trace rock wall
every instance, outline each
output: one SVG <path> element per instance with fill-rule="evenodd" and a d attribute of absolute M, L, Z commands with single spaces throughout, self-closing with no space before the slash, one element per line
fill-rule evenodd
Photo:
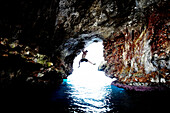
<path fill-rule="evenodd" d="M 137 86 L 140 85 L 145 85 L 143 86 L 152 85 L 158 83 L 164 83 L 169 85 L 170 83 L 170 72 L 169 74 L 170 66 L 170 44 L 169 31 L 168 33 L 169 27 L 168 18 L 166 14 L 166 10 L 161 10 L 161 9 L 151 13 L 148 17 L 148 23 L 143 27 L 141 27 L 133 29 L 126 27 L 122 31 L 121 33 L 117 34 L 113 34 L 112 38 L 106 39 L 108 40 L 104 42 L 104 49 L 105 47 L 104 54 L 105 60 L 107 61 L 107 65 L 104 71 L 106 72 L 107 76 L 114 77 L 118 78 L 118 81 L 124 84 L 133 85 Z"/>
<path fill-rule="evenodd" d="M 38 51 L 33 49 L 28 46 L 21 44 L 18 39 L 13 42 L 13 41 L 6 38 L 0 38 L 0 84 L 0 88 L 28 88 L 32 87 L 34 88 L 41 87 L 39 88 L 48 87 L 52 88 L 62 83 L 62 78 L 66 77 L 64 65 L 60 59 L 61 58 L 56 59 L 56 64 L 54 65 L 53 63 L 47 55 L 40 54 Z"/>
<path fill-rule="evenodd" d="M 31 65 L 40 65 L 36 69 L 31 71 L 33 73 L 26 73 L 24 81 L 29 77 L 33 77 L 32 83 L 37 79 L 35 76 L 44 76 L 44 78 L 38 78 L 38 80 L 45 83 L 50 80 L 45 75 L 49 72 L 54 71 L 54 74 L 60 75 L 59 82 L 62 78 L 66 78 L 72 71 L 72 67 L 73 59 L 88 42 L 96 37 L 99 37 L 103 40 L 108 40 L 104 43 L 105 47 L 105 59 L 109 62 L 105 72 L 111 77 L 115 76 L 118 77 L 122 73 L 125 67 L 130 67 L 126 69 L 129 77 L 132 75 L 133 71 L 138 72 L 140 67 L 143 68 L 143 73 L 149 74 L 151 72 L 156 72 L 159 67 L 157 60 L 159 56 L 159 52 L 156 53 L 157 49 L 157 44 L 164 42 L 163 39 L 158 42 L 159 37 L 155 39 L 156 33 L 164 31 L 162 26 L 160 29 L 159 26 L 164 25 L 168 22 L 156 23 L 160 25 L 149 25 L 151 24 L 155 24 L 154 21 L 158 22 L 162 18 L 157 18 L 151 22 L 148 21 L 151 14 L 155 11 L 157 11 L 155 16 L 162 17 L 157 15 L 158 14 L 162 15 L 159 10 L 168 14 L 168 0 L 89 0 L 36 0 L 17 0 L 13 1 L 5 0 L 0 0 L 0 7 L 0 56 L 5 59 L 0 65 L 3 64 L 12 58 L 10 54 L 19 57 L 15 59 L 21 59 L 26 68 L 28 62 L 33 64 Z M 5 76 L 9 81 L 10 71 L 13 67 L 5 70 Z M 0 72 L 0 79 L 4 81 L 4 71 L 3 68 Z M 159 60 L 161 69 L 167 61 L 165 60 Z M 19 68 L 14 72 L 14 77 L 17 77 L 17 72 Z M 148 36 L 148 33 L 153 34 L 153 39 Z M 138 62 L 136 56 L 143 57 Z M 123 81 L 124 75 L 118 78 Z M 50 78 L 54 83 L 53 78 L 50 73 Z M 167 40 L 163 46 L 167 47 Z M 135 50 L 140 50 L 142 52 L 135 52 Z M 136 46 L 139 45 L 139 49 Z M 147 54 L 143 54 L 144 51 Z M 150 57 L 154 55 L 156 57 Z M 111 61 L 107 60 L 111 58 Z M 27 71 L 27 68 L 23 69 Z M 146 68 L 148 65 L 149 69 Z M 152 30 L 149 29 L 150 26 Z M 146 37 L 150 39 L 149 41 Z"/>

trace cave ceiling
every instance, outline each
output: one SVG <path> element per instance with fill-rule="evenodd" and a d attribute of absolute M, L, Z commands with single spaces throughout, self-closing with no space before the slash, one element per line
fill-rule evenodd
<path fill-rule="evenodd" d="M 132 48 L 136 49 L 141 55 L 142 48 L 152 47 L 150 51 L 154 53 L 154 51 L 159 52 L 160 42 L 163 42 L 164 49 L 169 48 L 168 43 L 169 43 L 168 32 L 167 34 L 169 23 L 169 0 L 14 0 L 0 0 L 0 56 L 3 58 L 1 62 L 5 65 L 7 61 L 9 66 L 13 62 L 9 62 L 9 58 L 12 61 L 17 61 L 21 60 L 22 64 L 20 65 L 15 62 L 15 64 L 19 65 L 10 76 L 20 76 L 25 70 L 34 71 L 32 75 L 28 74 L 24 76 L 37 76 L 52 70 L 58 73 L 62 79 L 63 78 L 72 73 L 72 66 L 74 58 L 80 53 L 82 49 L 86 47 L 94 41 L 104 41 L 105 50 L 105 59 L 112 63 L 108 65 L 107 73 L 113 75 L 114 70 L 110 70 L 113 61 L 119 60 L 118 64 L 125 60 L 125 64 L 130 65 L 129 63 L 133 54 L 127 51 L 132 51 Z M 25 68 L 22 70 L 20 66 L 25 65 L 29 67 L 27 63 L 33 65 L 37 65 L 38 71 Z M 113 55 L 107 56 L 113 48 L 116 50 L 111 52 L 116 54 L 119 45 L 122 45 L 119 48 L 120 51 L 115 58 L 109 59 Z M 8 69 L 2 70 L 2 73 L 6 73 L 8 78 L 9 70 L 14 69 L 15 66 Z M 123 58 L 129 59 L 120 61 L 123 51 L 128 53 L 126 58 L 124 54 Z M 148 44 L 142 45 L 140 41 L 144 39 L 148 40 Z M 122 76 L 121 81 L 129 80 L 123 74 Z M 148 38 L 141 34 L 146 34 L 149 33 Z M 161 37 L 162 33 L 166 34 L 165 38 Z M 139 45 L 136 46 L 131 42 L 134 42 Z M 121 69 L 119 65 L 115 69 Z M 114 45 L 116 47 L 111 47 L 110 45 Z M 136 48 L 141 44 L 140 48 Z M 122 69 L 124 69 L 124 65 L 122 65 Z M 121 74 L 118 71 L 117 75 Z M 152 54 L 148 55 L 152 57 Z M 43 67 L 49 67 L 46 69 Z"/>
<path fill-rule="evenodd" d="M 33 48 L 39 48 L 39 52 L 44 54 L 51 55 L 69 38 L 79 38 L 83 34 L 90 34 L 89 36 L 96 34 L 101 36 L 104 38 L 113 38 L 114 33 L 120 34 L 125 28 L 132 29 L 137 29 L 143 26 L 147 23 L 148 15 L 157 10 L 161 9 L 157 7 L 162 7 L 168 10 L 168 0 L 89 0 L 47 0 L 49 1 L 40 0 L 36 1 L 32 0 L 16 0 L 14 1 L 4 0 L 0 2 L 0 37 L 7 38 L 13 40 L 18 40 L 22 43 L 27 45 Z"/>

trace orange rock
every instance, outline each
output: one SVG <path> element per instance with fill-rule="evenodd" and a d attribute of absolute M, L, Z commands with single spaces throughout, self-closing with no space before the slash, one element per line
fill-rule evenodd
<path fill-rule="evenodd" d="M 4 54 L 1 56 L 8 57 L 8 54 Z"/>
<path fill-rule="evenodd" d="M 160 69 L 160 71 L 164 73 L 170 71 L 167 69 L 164 68 Z"/>
<path fill-rule="evenodd" d="M 147 78 L 143 77 L 141 77 L 140 79 L 139 77 L 139 82 L 147 82 Z"/>
<path fill-rule="evenodd" d="M 136 82 L 135 78 L 132 78 L 132 81 L 135 82 Z"/>
<path fill-rule="evenodd" d="M 135 77 L 136 81 L 139 81 L 139 77 Z"/>
<path fill-rule="evenodd" d="M 159 74 L 156 72 L 151 72 L 151 78 L 152 76 L 155 80 L 155 77 Z"/>
<path fill-rule="evenodd" d="M 126 77 L 124 77 L 119 80 L 122 82 L 124 82 L 125 78 Z"/>
<path fill-rule="evenodd" d="M 132 79 L 130 77 L 128 80 L 127 78 L 127 82 L 131 82 Z"/>
<path fill-rule="evenodd" d="M 150 77 L 150 74 L 145 74 L 144 76 L 148 78 Z"/>

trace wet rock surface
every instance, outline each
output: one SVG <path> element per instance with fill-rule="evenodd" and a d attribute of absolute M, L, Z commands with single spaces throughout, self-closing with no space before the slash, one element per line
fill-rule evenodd
<path fill-rule="evenodd" d="M 16 66 L 10 67 L 6 66 L 0 70 L 1 83 L 6 79 L 11 80 L 10 76 L 17 78 L 20 72 L 19 70 L 24 70 L 20 76 L 24 75 L 24 81 L 28 81 L 32 83 L 47 83 L 52 73 L 57 73 L 56 81 L 59 83 L 70 74 L 72 73 L 73 69 L 72 70 L 73 59 L 80 53 L 81 49 L 87 46 L 94 41 L 104 40 L 104 57 L 107 62 L 107 66 L 103 69 L 108 77 L 115 77 L 119 79 L 119 82 L 125 83 L 134 82 L 149 83 L 147 84 L 156 83 L 164 83 L 169 84 L 169 71 L 170 67 L 169 60 L 169 17 L 168 13 L 169 7 L 168 8 L 169 2 L 166 0 L 92 0 L 50 0 L 46 1 L 42 0 L 37 1 L 33 0 L 26 1 L 18 0 L 14 1 L 4 0 L 0 2 L 0 47 L 0 57 L 5 60 L 2 60 L 1 66 L 6 65 L 5 62 L 9 62 L 8 65 L 17 64 L 18 68 L 14 71 L 12 71 Z M 10 59 L 21 61 L 21 64 L 14 63 L 10 63 Z M 29 65 L 35 66 L 37 68 L 31 69 Z M 53 76 L 52 80 L 53 84 Z"/>
<path fill-rule="evenodd" d="M 166 16 L 165 12 L 159 12 L 156 11 L 151 14 L 148 18 L 148 22 L 147 26 L 144 27 L 144 29 L 137 29 L 133 30 L 126 27 L 121 34 L 116 35 L 104 42 L 105 49 L 104 54 L 105 59 L 107 62 L 107 66 L 104 71 L 105 71 L 108 76 L 112 77 L 116 77 L 120 83 L 122 83 L 122 87 L 126 87 L 127 89 L 126 85 L 131 86 L 133 86 L 128 88 L 130 89 L 139 90 L 134 87 L 134 86 L 147 86 L 162 85 L 167 87 L 168 86 L 169 88 L 169 74 L 170 76 L 169 69 L 169 49 L 168 27 L 168 19 Z M 143 91 L 144 90 L 146 88 L 142 87 Z"/>
<path fill-rule="evenodd" d="M 63 70 L 56 65 L 53 65 L 53 64 L 48 58 L 46 55 L 39 54 L 36 50 L 32 50 L 29 46 L 25 46 L 19 43 L 18 39 L 14 42 L 12 42 L 6 38 L 1 38 L 0 41 L 0 45 L 2 49 L 0 51 L 0 63 L 1 61 L 0 70 L 1 75 L 0 78 L 1 88 L 5 88 L 28 87 L 50 87 L 54 86 L 54 87 L 58 84 L 62 83 L 62 80 L 66 75 Z"/>

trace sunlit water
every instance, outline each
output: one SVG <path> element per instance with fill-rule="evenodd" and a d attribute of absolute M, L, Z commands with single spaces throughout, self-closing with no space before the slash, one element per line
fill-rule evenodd
<path fill-rule="evenodd" d="M 98 66 L 103 59 L 102 54 L 102 50 L 103 48 L 101 42 L 98 43 L 94 43 L 86 48 L 89 51 L 87 57 L 90 61 L 96 63 L 96 65 L 92 65 L 86 62 L 81 64 L 80 68 L 78 68 L 78 63 L 81 58 L 82 53 L 75 58 L 73 67 L 74 69 L 73 73 L 66 79 L 64 79 L 63 83 L 57 88 L 52 90 L 50 89 L 42 89 L 44 88 L 37 89 L 32 88 L 10 89 L 1 89 L 0 98 L 1 112 L 7 113 L 13 112 L 22 113 L 27 112 L 34 113 L 165 113 L 169 111 L 169 105 L 170 97 L 169 99 L 170 91 L 158 92 L 139 92 L 127 91 L 121 88 L 116 87 L 110 84 L 116 79 L 111 79 L 105 76 L 103 72 L 98 71 Z"/>
<path fill-rule="evenodd" d="M 109 78 L 105 76 L 103 72 L 96 71 L 90 70 L 88 71 L 84 70 L 82 74 L 81 72 L 83 71 L 81 69 L 74 72 L 67 80 L 64 84 L 66 84 L 69 88 L 70 86 L 71 91 L 66 91 L 65 93 L 71 94 L 67 97 L 72 99 L 71 104 L 72 104 L 70 108 L 71 110 L 72 108 L 72 106 L 77 106 L 76 109 L 82 111 L 91 112 L 89 111 L 98 112 L 110 111 L 111 109 L 108 105 L 109 102 L 108 99 L 112 90 L 111 85 L 112 79 Z M 118 89 L 120 93 L 123 93 L 123 89 L 116 88 Z M 89 64 L 89 69 L 92 68 Z M 83 67 L 84 66 L 80 67 L 83 68 Z"/>
<path fill-rule="evenodd" d="M 105 76 L 104 72 L 102 72 L 98 71 L 98 65 L 102 62 L 100 61 L 104 61 L 103 54 L 103 49 L 102 42 L 98 42 L 100 43 L 94 43 L 87 47 L 86 50 L 88 50 L 87 57 L 87 59 L 94 63 L 96 63 L 96 65 L 93 65 L 87 62 L 82 62 L 79 69 L 78 67 L 78 63 L 81 58 L 81 54 L 75 58 L 73 67 L 74 69 L 74 71 L 72 75 L 68 77 L 67 81 L 65 81 L 65 84 L 73 91 L 71 92 L 65 92 L 70 94 L 69 98 L 72 98 L 71 106 L 70 109 L 72 109 L 72 106 L 77 106 L 76 109 L 80 110 L 78 111 L 91 112 L 104 112 L 109 111 L 112 109 L 108 106 L 109 101 L 108 100 L 111 90 L 111 83 L 114 79 L 109 78 Z M 123 90 L 123 89 L 119 89 L 121 93 Z"/>
<path fill-rule="evenodd" d="M 102 42 L 98 42 L 100 43 L 94 43 L 87 47 L 86 50 L 88 50 L 87 59 L 96 64 L 97 65 L 93 65 L 87 62 L 82 62 L 80 66 L 80 68 L 78 68 L 78 63 L 81 58 L 82 54 L 82 53 L 78 56 L 75 58 L 73 67 L 74 69 L 73 73 L 66 79 L 64 79 L 62 86 L 61 84 L 61 89 L 58 90 L 54 100 L 68 99 L 68 106 L 65 111 L 74 112 L 91 112 L 96 113 L 107 112 L 113 110 L 114 107 L 113 107 L 115 103 L 110 102 L 110 98 L 111 99 L 113 94 L 116 96 L 126 96 L 125 93 L 124 89 L 111 86 L 111 82 L 115 80 L 105 76 L 104 72 L 98 71 L 98 65 L 104 60 L 103 57 L 103 49 Z M 61 94 L 63 95 L 61 97 L 60 93 Z"/>
<path fill-rule="evenodd" d="M 115 80 L 116 79 L 112 79 L 105 76 L 104 72 L 98 71 L 98 66 L 103 59 L 103 49 L 102 42 L 98 42 L 100 43 L 94 43 L 89 46 L 85 49 L 89 51 L 86 58 L 97 65 L 93 65 L 87 62 L 82 62 L 80 68 L 78 68 L 78 63 L 81 58 L 82 53 L 75 58 L 73 67 L 74 69 L 73 73 L 66 79 L 64 79 L 63 84 L 61 84 L 59 88 L 55 91 L 51 97 L 51 99 L 54 103 L 53 104 L 52 110 L 56 112 L 57 113 L 65 113 L 63 112 L 70 113 L 153 113 L 158 111 L 162 112 L 168 110 L 164 108 L 169 104 L 166 104 L 167 100 L 170 100 L 166 97 L 168 97 L 169 93 L 155 92 L 133 92 L 131 91 L 129 92 L 121 88 L 111 85 L 111 82 Z"/>
<path fill-rule="evenodd" d="M 113 110 L 116 103 L 110 102 L 113 96 L 117 98 L 117 99 L 122 97 L 122 99 L 126 99 L 126 94 L 124 90 L 125 89 L 114 87 L 116 86 L 111 86 L 111 82 L 114 80 L 104 76 L 106 75 L 102 72 L 99 72 L 95 67 L 91 67 L 94 65 L 83 63 L 80 68 L 73 72 L 73 74 L 63 81 L 63 83 L 60 87 L 55 96 L 53 99 L 56 100 L 62 100 L 67 99 L 68 105 L 66 109 L 66 111 L 73 112 L 85 112 L 90 113 L 88 112 L 97 113 L 101 113 L 111 111 Z M 88 67 L 85 68 L 86 64 Z M 82 74 L 82 71 L 84 69 L 85 69 L 83 72 Z M 88 70 L 86 70 L 86 69 L 90 69 Z M 61 95 L 62 93 L 62 97 Z"/>
<path fill-rule="evenodd" d="M 111 85 L 111 83 L 113 80 L 105 76 L 103 72 L 95 71 L 89 70 L 93 68 L 91 64 L 91 66 L 87 64 L 89 68 L 88 72 L 84 67 L 87 66 L 82 64 L 81 68 L 74 71 L 72 75 L 69 76 L 68 79 L 64 79 L 63 84 L 61 84 L 59 88 L 55 91 L 51 97 L 51 100 L 54 102 L 52 107 L 50 109 L 56 113 L 158 113 L 164 113 L 164 112 L 169 110 L 168 108 L 169 104 L 165 104 L 170 101 L 169 96 L 170 92 L 135 92 L 131 91 L 129 92 L 121 88 Z M 84 70 L 82 74 L 82 72 L 83 68 Z"/>

